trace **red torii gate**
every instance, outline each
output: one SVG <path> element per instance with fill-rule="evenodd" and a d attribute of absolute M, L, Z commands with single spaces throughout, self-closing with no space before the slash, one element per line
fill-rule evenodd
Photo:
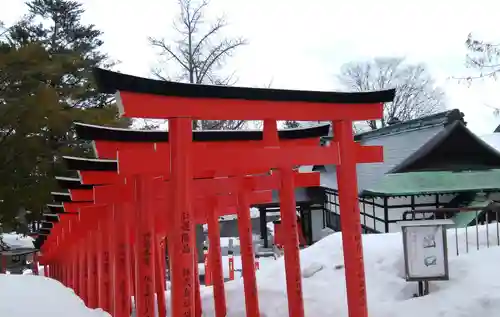
<path fill-rule="evenodd" d="M 132 187 L 121 184 L 122 190 L 115 188 L 112 190 L 114 186 L 103 186 L 95 187 L 94 190 L 93 195 L 96 203 L 101 204 L 110 202 L 115 203 L 117 199 L 121 199 L 122 201 L 127 200 L 127 197 L 131 197 L 133 193 Z M 79 200 L 86 201 L 92 198 L 92 191 L 77 189 L 70 190 L 70 195 L 66 194 L 58 194 L 54 193 L 55 200 L 67 200 L 64 198 L 70 196 L 75 201 Z M 108 306 L 112 304 L 108 300 L 109 297 L 113 298 L 108 289 L 105 293 L 99 292 L 99 303 L 103 303 L 104 308 L 108 311 L 115 312 Z M 255 203 L 260 203 L 265 202 L 271 200 L 271 196 L 269 192 L 267 195 L 258 195 L 251 199 L 252 203 L 255 199 Z M 107 280 L 111 279 L 105 274 L 100 273 L 99 275 L 100 277 L 99 279 L 104 285 L 112 283 Z M 75 283 L 78 279 L 75 277 L 73 277 L 73 281 L 71 278 L 64 281 L 70 285 L 68 286 L 74 287 Z M 204 216 L 200 215 L 200 220 L 198 221 L 204 222 Z M 227 199 L 222 199 L 222 203 L 228 204 Z M 200 189 L 208 189 L 207 185 L 200 187 Z M 67 184 L 71 183 L 69 179 L 64 180 Z M 161 187 L 162 183 L 158 183 L 155 185 Z M 165 291 L 163 288 L 162 292 L 157 292 L 158 295 Z M 58 249 L 60 249 L 63 247 L 59 244 Z M 70 275 L 75 274 L 74 270 Z M 74 185 L 64 187 L 74 187 Z M 159 306 L 160 314 L 162 310 Z M 110 232 L 109 235 L 115 235 Z M 158 303 L 160 307 L 160 300 Z M 96 306 L 91 304 L 90 306 Z M 71 270 L 74 266 L 69 269 Z M 261 200 L 264 198 L 264 201 Z M 217 200 L 221 201 L 220 199 Z"/>
<path fill-rule="evenodd" d="M 91 198 L 91 195 L 90 195 L 84 191 L 79 190 L 81 191 L 76 191 L 71 193 L 72 198 L 75 200 L 79 199 L 83 200 L 87 200 Z M 102 170 L 104 169 L 104 170 L 108 169 L 106 167 L 104 168 L 102 166 L 98 169 Z M 97 181 L 98 184 L 100 184 L 100 181 Z M 79 198 L 74 198 L 76 197 L 81 197 Z M 64 196 L 68 196 L 66 195 L 61 195 Z M 107 163 L 111 163 L 113 162 L 109 162 Z M 102 186 L 101 189 L 103 189 Z M 318 141 L 317 139 L 316 141 Z M 96 162 L 95 160 L 94 162 Z"/>
<path fill-rule="evenodd" d="M 73 190 L 75 191 L 70 190 L 70 194 L 66 194 L 62 193 L 60 194 L 54 193 L 54 196 L 59 198 L 54 200 L 64 201 L 69 202 L 66 198 L 70 196 L 74 201 L 77 200 L 87 201 L 92 198 L 92 194 L 85 190 L 79 189 Z M 96 189 L 100 189 L 101 192 L 100 196 L 105 197 L 113 192 L 106 190 L 102 191 L 104 189 L 109 188 L 109 186 L 101 186 L 103 187 L 98 187 L 94 189 L 94 198 L 96 195 Z M 64 281 L 74 288 L 75 283 L 76 285 L 75 281 L 77 281 L 76 277 L 71 278 L 67 278 L 65 274 Z M 107 302 L 107 298 L 102 300 L 99 300 L 99 302 Z M 101 279 L 107 280 L 106 276 L 101 276 L 100 280 Z M 107 197 L 107 202 L 114 199 Z M 122 199 L 128 195 L 120 195 Z M 272 199 L 269 194 L 267 200 Z M 208 189 L 210 187 L 204 186 L 205 189 Z M 72 274 L 71 272 L 70 275 L 74 275 L 74 269 Z M 109 311 L 110 310 L 108 307 L 104 307 Z M 108 303 L 103 305 L 106 306 L 110 304 Z M 97 202 L 102 203 L 102 200 Z M 108 282 L 104 284 L 109 284 Z M 101 294 L 101 292 L 98 293 Z"/>
<path fill-rule="evenodd" d="M 170 157 L 171 181 L 176 190 L 172 198 L 175 212 L 173 239 L 174 252 L 178 265 L 174 266 L 174 276 L 184 276 L 183 282 L 187 285 L 183 290 L 173 290 L 173 301 L 184 305 L 174 306 L 174 316 L 194 316 L 194 291 L 192 215 L 189 201 L 190 181 L 194 177 L 191 168 L 192 155 L 191 119 L 220 120 L 242 119 L 247 120 L 264 120 L 267 129 L 270 148 L 255 150 L 259 155 L 257 161 L 261 161 L 259 167 L 277 164 L 283 178 L 282 189 L 285 193 L 281 202 L 283 215 L 289 212 L 293 206 L 293 181 L 290 177 L 291 160 L 285 148 L 275 148 L 276 130 L 276 120 L 300 120 L 315 121 L 329 120 L 333 121 L 334 139 L 329 150 L 317 151 L 304 146 L 304 150 L 312 150 L 318 159 L 328 155 L 337 165 L 339 200 L 343 213 L 341 219 L 343 238 L 349 313 L 349 317 L 367 317 L 367 311 L 359 213 L 357 198 L 356 164 L 362 162 L 375 162 L 381 160 L 381 149 L 372 156 L 361 160 L 352 136 L 352 121 L 380 119 L 383 111 L 382 103 L 393 101 L 395 90 L 366 93 L 342 93 L 287 91 L 281 90 L 194 85 L 155 81 L 97 69 L 95 76 L 102 92 L 117 93 L 117 102 L 123 116 L 129 117 L 169 119 L 170 141 L 170 153 L 156 158 Z M 289 298 L 289 314 L 295 316 L 304 316 L 303 307 L 295 307 L 292 298 L 302 300 L 300 281 L 289 279 L 291 275 L 300 275 L 296 237 L 293 233 L 285 247 L 285 260 L 287 264 L 287 291 Z M 218 154 L 200 151 L 196 155 L 203 153 L 210 168 L 217 169 L 225 157 L 224 163 L 230 163 L 229 155 L 246 163 L 255 163 L 237 151 L 230 149 Z M 296 223 L 283 216 L 283 225 L 295 229 Z M 184 235 L 188 237 L 186 246 L 182 244 Z M 306 157 L 302 157 L 302 164 L 308 164 Z"/>
<path fill-rule="evenodd" d="M 154 135 L 150 132 L 142 135 L 142 138 L 138 131 L 108 128 L 103 129 L 102 127 L 91 126 L 85 125 L 77 125 L 77 132 L 79 132 L 79 136 L 87 134 L 87 139 L 89 139 L 88 135 L 94 135 L 90 138 L 97 138 L 109 140 L 110 138 L 112 139 L 125 140 L 124 134 L 128 134 L 130 140 L 139 140 L 144 141 L 144 136 L 147 135 L 150 141 L 152 140 L 151 136 Z M 318 136 L 327 132 L 328 126 L 313 128 L 284 131 L 280 131 L 283 137 L 287 138 L 287 133 L 295 139 L 298 137 L 316 137 L 315 139 L 312 139 L 313 143 L 307 140 L 295 140 L 292 142 L 282 142 L 285 144 L 290 145 L 299 141 L 303 144 L 318 144 L 319 142 Z M 236 132 L 238 133 L 230 132 L 224 132 L 224 135 L 220 132 L 215 132 L 218 138 L 224 137 L 222 138 L 229 139 L 227 134 L 239 134 L 241 139 L 241 135 L 246 135 L 250 136 L 261 133 L 263 132 L 249 131 Z M 116 153 L 116 149 L 120 147 L 116 144 L 111 144 L 108 142 L 101 146 L 101 148 L 106 146 L 110 149 L 104 151 L 110 153 L 109 156 L 114 156 L 112 155 Z M 213 134 L 214 132 L 203 131 L 201 132 L 194 132 L 195 138 L 197 133 L 200 138 L 206 141 L 208 139 L 202 135 L 205 134 Z M 317 179 L 316 183 L 310 183 L 309 186 L 316 185 L 320 184 Z M 166 133 L 161 133 L 163 134 L 155 133 L 163 138 Z M 140 147 L 134 146 L 136 152 Z M 231 142 L 226 142 L 225 145 L 231 145 Z M 95 142 L 96 150 L 99 142 Z M 217 143 L 210 143 L 211 147 Z M 107 137 L 102 135 L 102 133 L 107 134 Z M 81 133 L 82 128 L 84 129 L 84 133 Z M 165 143 L 161 143 L 158 145 L 165 145 Z M 258 146 L 257 142 L 253 147 Z M 218 299 L 222 298 L 221 296 L 217 296 Z M 242 143 L 245 145 L 250 145 L 247 143 Z M 214 218 L 215 222 L 217 222 L 217 218 Z M 250 141 L 250 138 L 247 138 L 247 141 Z M 98 150 L 99 154 L 103 152 Z M 128 142 L 125 147 L 129 146 Z M 209 189 L 208 186 L 205 191 Z M 234 143 L 233 146 L 237 146 Z M 222 306 L 216 304 L 216 306 Z M 303 135 L 301 136 L 299 134 L 299 133 Z M 316 135 L 312 134 L 316 133 Z M 124 146 L 122 143 L 122 147 Z M 237 144 L 238 146 L 241 144 Z M 96 181 L 95 179 L 92 181 Z M 226 181 L 230 181 L 229 179 Z M 233 187 L 236 185 L 232 185 Z M 253 263 L 251 266 L 253 267 Z"/>

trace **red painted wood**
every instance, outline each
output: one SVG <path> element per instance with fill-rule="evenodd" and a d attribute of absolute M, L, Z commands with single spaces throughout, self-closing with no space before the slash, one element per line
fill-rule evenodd
<path fill-rule="evenodd" d="M 341 144 L 340 149 L 340 157 L 342 164 L 337 167 L 337 180 L 339 192 L 339 202 L 341 215 L 342 239 L 344 254 L 348 309 L 348 317 L 368 317 L 367 306 L 366 287 L 361 236 L 361 230 L 356 171 L 356 162 L 354 152 L 354 145 L 352 131 L 352 122 L 334 122 L 334 131 L 335 139 Z"/>
<path fill-rule="evenodd" d="M 121 204 L 121 205 L 115 205 L 114 222 L 115 226 L 119 229 L 115 231 L 116 258 L 114 286 L 116 299 L 115 304 L 115 317 L 129 317 L 131 308 L 130 302 L 131 300 L 131 293 L 130 289 L 131 279 L 130 272 L 131 268 L 130 263 L 130 246 L 127 239 L 129 234 L 130 226 L 128 219 L 130 211 L 130 205 Z"/>
<path fill-rule="evenodd" d="M 304 306 L 302 292 L 301 270 L 300 266 L 299 247 L 297 223 L 296 207 L 293 178 L 293 172 L 289 169 L 281 168 L 282 182 L 280 192 L 280 203 L 281 225 L 282 230 L 287 233 L 283 240 L 285 268 L 286 272 L 287 296 L 289 315 L 290 317 L 304 317 Z"/>
<path fill-rule="evenodd" d="M 292 166 L 299 165 L 315 165 L 338 164 L 338 154 L 337 145 L 334 143 L 327 147 L 312 146 L 292 147 L 279 147 L 254 149 L 243 152 L 237 148 L 233 149 L 229 148 L 215 152 L 210 149 L 199 150 L 193 153 L 193 157 L 192 166 L 195 178 L 205 177 L 209 175 L 221 176 L 236 175 L 243 169 L 247 174 L 256 174 L 268 172 L 272 168 L 276 168 L 282 165 Z M 123 175 L 148 174 L 165 175 L 168 179 L 170 176 L 170 165 L 169 163 L 170 151 L 165 151 L 153 150 L 140 152 L 124 150 L 119 152 L 118 169 L 118 174 Z M 137 164 L 141 161 L 141 157 L 147 157 L 148 164 Z"/>
<path fill-rule="evenodd" d="M 220 195 L 232 192 L 238 187 L 241 181 L 234 177 L 222 178 L 215 179 L 211 178 L 205 179 L 195 179 L 192 184 L 192 194 L 196 197 L 204 197 L 212 195 Z M 132 184 L 126 184 L 123 183 L 115 185 L 94 186 L 93 195 L 93 199 L 96 203 L 103 204 L 113 203 L 129 197 L 134 197 L 133 192 Z M 248 176 L 243 178 L 243 185 L 251 191 L 258 191 L 275 190 L 279 188 L 280 184 L 280 177 L 279 172 L 275 172 L 271 175 L 262 175 Z M 315 171 L 310 173 L 294 173 L 294 179 L 297 187 L 304 187 L 319 186 L 320 182 L 320 174 Z M 170 181 L 165 182 L 160 178 L 156 178 L 152 181 L 154 184 L 152 194 L 157 198 L 165 198 L 172 190 Z"/>
<path fill-rule="evenodd" d="M 63 204 L 65 212 L 70 213 L 78 213 L 80 210 L 80 208 L 89 207 L 94 205 L 94 203 L 92 202 L 64 202 Z"/>
<path fill-rule="evenodd" d="M 204 250 L 204 271 L 205 269 L 204 275 L 204 279 L 205 283 L 203 283 L 207 286 L 211 286 L 212 284 L 212 275 L 209 258 L 209 250 Z"/>
<path fill-rule="evenodd" d="M 115 184 L 123 182 L 123 177 L 118 175 L 115 171 L 79 171 L 80 180 L 82 184 L 92 184 L 90 185 L 99 184 Z"/>
<path fill-rule="evenodd" d="M 70 286 L 74 291 L 74 292 L 80 296 L 79 288 L 78 269 L 79 271 L 78 264 L 78 248 L 73 248 L 75 249 L 71 250 L 70 257 L 70 262 L 71 268 L 70 266 L 71 272 L 71 286 Z"/>
<path fill-rule="evenodd" d="M 98 223 L 96 233 L 96 243 L 94 247 L 96 248 L 97 271 L 98 287 L 98 307 L 99 307 L 108 312 L 110 311 L 110 304 L 109 289 L 110 285 L 109 268 L 109 255 L 107 239 L 106 226 L 102 223 Z"/>
<path fill-rule="evenodd" d="M 108 303 L 108 311 L 112 316 L 116 316 L 116 306 L 117 298 L 115 290 L 116 268 L 116 256 L 117 252 L 116 247 L 116 235 L 118 230 L 121 230 L 121 228 L 115 226 L 115 215 L 116 211 L 114 205 L 108 205 L 106 209 L 106 213 L 104 216 L 104 224 L 107 228 L 105 232 L 106 235 L 104 236 L 106 245 L 107 253 L 104 254 L 106 260 L 104 264 L 105 274 L 109 275 L 108 276 L 107 284 L 105 286 L 105 290 L 109 298 Z"/>
<path fill-rule="evenodd" d="M 224 277 L 222 263 L 222 258 L 220 240 L 220 229 L 215 203 L 207 206 L 210 212 L 207 218 L 209 242 L 209 258 L 213 283 L 214 297 L 215 317 L 225 317 L 227 313 L 224 283 Z"/>
<path fill-rule="evenodd" d="M 245 297 L 246 317 L 260 317 L 258 296 L 257 293 L 257 285 L 255 273 L 255 269 L 251 227 L 251 220 L 249 212 L 248 213 L 250 206 L 246 197 L 246 193 L 244 189 L 240 189 L 238 196 L 238 228 L 240 239 L 240 247 L 244 288 Z"/>
<path fill-rule="evenodd" d="M 35 275 L 39 275 L 39 267 L 38 269 L 39 263 L 39 257 L 38 252 L 35 252 L 33 255 L 33 274 Z"/>
<path fill-rule="evenodd" d="M 93 197 L 93 193 L 92 190 L 80 189 L 70 189 L 69 191 L 71 199 L 73 202 L 84 201 L 92 201 Z"/>
<path fill-rule="evenodd" d="M 170 144 L 167 142 L 159 142 L 155 143 L 151 142 L 128 142 L 110 141 L 96 140 L 94 142 L 94 146 L 97 152 L 97 157 L 104 159 L 116 159 L 118 155 L 118 151 L 128 150 L 129 151 L 141 151 L 155 149 L 161 152 L 170 151 Z M 243 142 L 239 141 L 226 141 L 222 142 L 194 142 L 193 147 L 196 151 L 199 149 L 205 149 L 209 148 L 214 151 L 226 148 L 252 149 L 262 147 L 263 143 L 262 141 L 247 141 Z M 281 147 L 306 146 L 313 146 L 319 144 L 319 138 L 309 138 L 305 139 L 288 139 L 279 141 Z"/>
<path fill-rule="evenodd" d="M 234 259 L 233 255 L 229 255 L 228 257 L 229 273 L 229 278 L 230 280 L 234 280 Z"/>
<path fill-rule="evenodd" d="M 79 257 L 78 256 L 79 264 L 79 272 L 80 296 L 87 306 L 89 305 L 88 300 L 88 287 L 87 282 L 88 278 L 87 257 L 87 246 L 84 240 L 79 241 L 78 249 Z"/>
<path fill-rule="evenodd" d="M 160 242 L 157 238 L 155 246 L 155 263 L 156 267 L 155 272 L 155 285 L 156 289 L 155 290 L 157 298 L 157 302 L 158 314 L 160 316 L 166 316 L 167 312 L 166 304 L 165 291 L 166 286 L 165 285 L 165 271 L 164 262 L 161 257 L 164 257 L 164 253 L 162 253 L 162 249 L 160 246 Z"/>
<path fill-rule="evenodd" d="M 140 317 L 155 317 L 155 264 L 154 243 L 155 237 L 151 206 L 148 196 L 151 187 L 148 179 L 140 177 L 135 177 L 134 184 L 136 189 L 137 205 L 135 209 L 136 244 L 137 248 L 135 272 L 136 296 L 135 295 L 137 316 Z"/>
<path fill-rule="evenodd" d="M 88 249 L 87 261 L 88 277 L 87 283 L 89 300 L 88 304 L 90 308 L 98 308 L 98 287 L 97 282 L 98 284 L 97 261 L 97 250 L 95 247 L 96 243 L 95 238 L 96 232 L 89 232 L 87 235 L 87 239 L 86 243 L 88 244 L 87 251 Z"/>
<path fill-rule="evenodd" d="M 206 120 L 262 120 L 262 118 L 277 120 L 319 121 L 326 120 L 344 120 L 359 121 L 380 119 L 383 114 L 383 104 L 339 104 L 304 102 L 290 102 L 260 101 L 237 99 L 195 98 L 164 96 L 127 92 L 121 91 L 120 96 L 124 111 L 122 115 L 126 117 L 167 119 L 174 118 L 202 118 Z"/>
<path fill-rule="evenodd" d="M 154 286 L 147 292 L 149 280 L 145 279 L 144 251 L 151 248 L 153 267 L 151 277 L 154 285 L 154 264 L 161 266 L 161 261 L 154 261 L 155 243 L 144 243 L 144 232 L 151 233 L 151 241 L 156 241 L 155 229 L 162 232 L 158 236 L 169 235 L 170 253 L 172 261 L 172 282 L 173 316 L 201 316 L 201 308 L 194 256 L 194 224 L 204 222 L 207 215 L 202 210 L 208 198 L 220 195 L 213 209 L 218 210 L 207 220 L 213 224 L 219 214 L 234 212 L 237 204 L 241 236 L 243 271 L 247 316 L 258 316 L 259 312 L 255 281 L 254 263 L 248 210 L 252 195 L 262 194 L 247 184 L 230 184 L 234 179 L 228 180 L 223 184 L 213 186 L 218 180 L 208 182 L 190 181 L 194 178 L 238 175 L 266 172 L 271 168 L 279 168 L 282 172 L 273 177 L 281 181 L 282 211 L 282 238 L 285 249 L 285 259 L 290 316 L 303 317 L 303 310 L 298 253 L 298 232 L 293 194 L 295 178 L 290 170 L 293 165 L 338 164 L 341 207 L 343 211 L 342 224 L 346 238 L 343 244 L 346 251 L 346 276 L 350 317 L 366 317 L 366 300 L 361 245 L 359 239 L 359 210 L 357 210 L 356 163 L 380 161 L 382 157 L 381 147 L 362 147 L 352 141 L 351 121 L 380 118 L 383 105 L 338 105 L 311 103 L 270 102 L 237 100 L 175 98 L 127 93 L 121 93 L 127 116 L 137 110 L 138 117 L 147 113 L 149 118 L 156 115 L 172 117 L 183 115 L 204 119 L 261 119 L 266 116 L 263 142 L 235 142 L 235 147 L 224 142 L 191 144 L 191 120 L 175 118 L 170 121 L 170 143 L 124 145 L 113 142 L 97 144 L 99 154 L 119 158 L 119 174 L 110 171 L 102 184 L 124 184 L 129 175 L 137 175 L 143 182 L 160 175 L 170 182 L 153 181 L 155 190 L 141 193 L 134 220 L 138 232 L 130 232 L 127 238 L 134 242 L 137 281 L 134 294 L 138 305 L 137 317 L 149 316 L 148 306 Z M 83 217 L 89 205 L 70 203 L 66 211 L 82 212 L 82 219 L 76 223 L 83 229 L 67 231 L 71 220 L 63 219 L 54 229 L 44 248 L 48 255 L 47 260 L 54 264 L 54 274 L 66 283 L 75 284 L 71 279 L 74 264 L 61 256 L 61 252 L 68 250 L 69 242 L 74 243 L 85 232 L 98 233 L 104 217 L 93 209 L 92 216 Z M 318 147 L 315 143 L 299 144 L 291 140 L 289 147 L 278 140 L 275 127 L 277 118 L 295 120 L 345 120 L 335 125 L 335 139 L 329 147 Z M 117 203 L 120 198 L 124 203 L 135 196 L 110 186 L 115 196 L 108 198 L 108 204 Z M 96 184 L 104 172 L 81 172 L 82 182 Z M 73 194 L 76 201 L 83 201 L 88 193 Z M 99 205 L 102 201 L 93 193 L 92 197 Z M 199 188 L 203 182 L 206 186 L 203 192 Z M 92 246 L 100 256 L 99 246 Z M 153 217 L 157 217 L 157 224 L 152 223 Z M 170 106 L 168 102 L 175 102 L 175 107 Z"/>
<path fill-rule="evenodd" d="M 172 209 L 178 211 L 174 215 L 174 220 L 175 228 L 171 234 L 173 251 L 173 257 L 175 257 L 175 264 L 172 268 L 172 315 L 189 317 L 195 315 L 195 294 L 194 247 L 195 243 L 193 215 L 192 215 L 190 203 L 191 180 L 193 176 L 190 166 L 191 158 L 190 148 L 191 142 L 191 120 L 182 118 L 171 119 L 169 123 L 170 142 L 172 151 L 171 164 L 171 169 L 172 183 L 175 190 L 172 196 Z"/>

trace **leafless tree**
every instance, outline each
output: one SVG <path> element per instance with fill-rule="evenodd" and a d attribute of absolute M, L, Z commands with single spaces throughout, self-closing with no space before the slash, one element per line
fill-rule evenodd
<path fill-rule="evenodd" d="M 209 5 L 209 0 L 178 0 L 180 12 L 175 21 L 173 26 L 179 38 L 172 41 L 161 38 L 148 37 L 151 45 L 159 51 L 160 60 L 158 67 L 153 69 L 153 74 L 158 78 L 164 80 L 173 80 L 198 84 L 231 85 L 235 83 L 234 72 L 230 75 L 223 75 L 221 71 L 227 59 L 232 56 L 239 47 L 247 44 L 247 40 L 243 38 L 231 38 L 222 36 L 222 31 L 228 24 L 224 17 L 218 17 L 211 22 L 206 20 L 205 13 Z M 202 121 L 200 125 L 195 119 L 192 128 L 213 129 L 241 129 L 246 122 L 237 120 L 221 121 Z M 169 73 L 167 69 L 174 67 L 181 70 L 176 74 Z"/>
<path fill-rule="evenodd" d="M 454 77 L 461 82 L 465 82 L 470 86 L 475 80 L 490 79 L 497 80 L 500 69 L 500 43 L 492 41 L 487 41 L 479 38 L 470 33 L 466 39 L 465 44 L 468 50 L 465 61 L 465 66 L 474 72 L 463 77 Z M 493 110 L 494 115 L 498 116 L 500 113 L 500 107 L 487 104 L 484 105 Z"/>
<path fill-rule="evenodd" d="M 440 87 L 437 87 L 432 77 L 424 64 L 414 64 L 406 63 L 404 58 L 398 57 L 384 57 L 371 60 L 349 62 L 343 65 L 337 78 L 342 87 L 349 91 L 370 91 L 393 88 L 396 88 L 396 96 L 393 102 L 384 104 L 384 116 L 381 122 L 381 127 L 386 126 L 390 119 L 398 119 L 402 121 L 408 120 L 431 114 L 445 109 L 444 92 Z M 368 121 L 367 123 L 370 129 L 375 129 L 379 128 L 376 121 Z"/>
<path fill-rule="evenodd" d="M 492 78 L 497 79 L 497 76 L 500 71 L 500 43 L 496 43 L 482 40 L 472 35 L 474 34 L 469 34 L 465 43 L 468 50 L 466 57 L 466 67 L 473 69 L 478 70 L 479 74 L 472 76 L 468 76 L 464 79 L 471 80 L 482 78 Z"/>

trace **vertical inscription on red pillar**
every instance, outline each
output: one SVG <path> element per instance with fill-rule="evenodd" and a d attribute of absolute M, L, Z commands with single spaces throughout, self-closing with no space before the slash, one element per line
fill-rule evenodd
<path fill-rule="evenodd" d="M 150 230 L 142 235 L 142 240 L 143 244 L 142 251 L 143 249 L 142 260 L 145 268 L 147 268 L 147 274 L 144 274 L 143 278 L 144 288 L 144 292 L 143 294 L 146 305 L 144 311 L 145 317 L 154 316 L 153 306 L 149 303 L 154 303 L 154 295 L 152 291 L 154 289 L 152 271 L 152 256 L 153 258 L 152 249 L 152 235 Z"/>
<path fill-rule="evenodd" d="M 358 256 L 358 260 L 356 262 L 356 267 L 359 291 L 358 298 L 366 300 L 366 284 L 365 279 L 364 264 L 362 243 L 361 226 L 359 214 L 359 210 L 355 207 L 352 213 L 355 219 L 352 221 L 353 225 L 353 230 L 357 230 L 357 234 L 353 237 L 353 243 L 356 247 L 355 249 Z M 357 216 L 355 216 L 357 212 Z"/>
<path fill-rule="evenodd" d="M 191 254 L 191 247 L 190 234 L 191 224 L 188 212 L 182 212 L 182 225 L 181 227 L 182 231 L 181 235 L 182 251 L 183 254 L 187 255 Z M 192 270 L 188 268 L 183 269 L 184 294 L 183 305 L 188 309 L 184 311 L 184 317 L 191 317 L 191 310 L 189 309 L 191 304 L 191 297 L 193 285 L 191 285 L 190 278 L 193 274 Z"/>
<path fill-rule="evenodd" d="M 126 244 L 123 242 L 119 242 L 117 250 L 117 270 L 119 273 L 116 277 L 118 281 L 117 286 L 117 290 L 119 293 L 119 301 L 120 308 L 124 311 L 128 306 L 127 302 L 131 299 L 128 299 L 128 293 L 126 279 L 128 275 L 125 269 L 127 267 L 126 262 L 126 255 L 127 257 L 126 248 Z"/>
<path fill-rule="evenodd" d="M 103 296 L 105 303 L 104 301 L 104 306 L 103 308 L 109 312 L 111 307 L 110 306 L 110 302 L 111 298 L 110 297 L 110 260 L 109 253 L 106 249 L 103 253 L 103 276 L 101 277 L 103 280 L 104 296 Z"/>
<path fill-rule="evenodd" d="M 195 279 L 193 268 L 195 258 L 193 248 L 195 243 L 194 238 L 190 201 L 190 184 L 192 180 L 191 163 L 192 121 L 188 118 L 172 118 L 169 122 L 169 141 L 171 145 L 171 178 L 174 188 L 172 199 L 173 224 L 174 228 L 172 234 L 172 260 L 176 262 L 172 266 L 172 315 L 182 317 L 192 317 L 194 312 L 195 304 L 194 283 Z"/>

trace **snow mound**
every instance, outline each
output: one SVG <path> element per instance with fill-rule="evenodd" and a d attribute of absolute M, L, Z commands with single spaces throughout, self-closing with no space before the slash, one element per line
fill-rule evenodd
<path fill-rule="evenodd" d="M 28 317 L 32 316 L 43 317 L 109 317 L 111 316 L 100 309 L 94 310 L 87 308 L 83 302 L 71 289 L 67 288 L 60 283 L 54 280 L 40 276 L 20 275 L 6 275 L 0 274 L 0 316 L 5 317 Z"/>
<path fill-rule="evenodd" d="M 404 278 L 404 265 L 401 233 L 364 235 L 363 240 L 368 302 L 370 317 L 458 317 L 490 317 L 497 316 L 500 309 L 500 280 L 495 278 L 500 257 L 500 249 L 497 245 L 496 231 L 491 226 L 488 233 L 484 226 L 477 231 L 470 228 L 466 236 L 465 230 L 448 230 L 450 281 L 430 282 L 430 295 L 416 298 L 417 284 L 406 282 Z M 342 233 L 334 233 L 301 252 L 301 263 L 303 278 L 303 294 L 305 302 L 305 315 L 318 317 L 329 316 L 347 316 L 347 311 L 342 241 Z M 275 261 L 266 262 L 257 273 L 261 314 L 266 317 L 288 317 L 286 295 L 286 289 L 283 257 Z M 237 317 L 244 316 L 244 300 L 241 279 L 226 284 L 228 304 L 228 317 Z M 213 313 L 213 302 L 211 288 L 207 287 L 202 290 L 204 312 L 210 317 Z M 480 251 L 476 247 L 476 236 L 479 237 Z M 456 245 L 459 245 L 460 256 L 456 255 Z M 465 253 L 466 245 L 469 245 L 469 253 Z"/>

